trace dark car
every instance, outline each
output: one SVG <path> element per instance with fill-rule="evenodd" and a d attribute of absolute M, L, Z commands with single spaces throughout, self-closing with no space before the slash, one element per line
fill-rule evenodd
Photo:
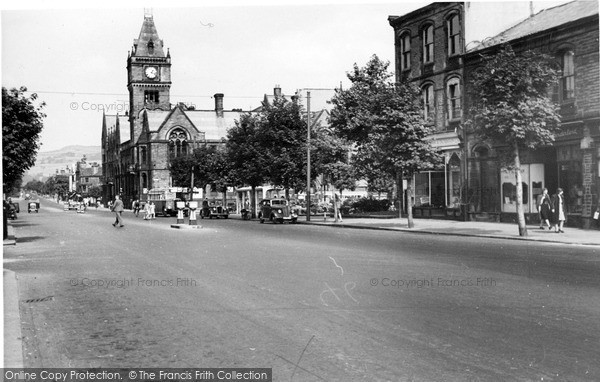
<path fill-rule="evenodd" d="M 217 202 L 213 201 L 210 202 L 205 200 L 202 204 L 202 207 L 200 211 L 200 216 L 202 219 L 206 217 L 211 218 L 209 219 L 216 218 L 229 218 L 229 212 L 227 208 L 223 206 L 221 202 Z"/>
<path fill-rule="evenodd" d="M 260 223 L 264 223 L 265 219 L 271 221 L 274 223 L 283 223 L 285 222 L 296 223 L 298 216 L 296 211 L 292 209 L 287 199 L 280 198 L 282 199 L 265 199 L 261 201 L 259 215 Z"/>

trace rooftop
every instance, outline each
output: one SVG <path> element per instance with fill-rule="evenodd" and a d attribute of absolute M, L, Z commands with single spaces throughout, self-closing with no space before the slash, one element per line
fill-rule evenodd
<path fill-rule="evenodd" d="M 479 50 L 531 35 L 563 25 L 575 21 L 598 14 L 598 0 L 578 0 L 551 8 L 545 9 L 510 28 L 495 36 L 484 40 L 467 50 L 470 52 Z"/>

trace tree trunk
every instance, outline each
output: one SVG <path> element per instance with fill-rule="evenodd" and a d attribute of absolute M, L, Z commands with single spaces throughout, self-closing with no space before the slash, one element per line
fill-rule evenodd
<path fill-rule="evenodd" d="M 407 208 L 408 224 L 408 228 L 414 228 L 413 211 L 413 204 L 412 200 L 413 190 L 413 176 L 412 174 L 408 177 L 407 182 Z"/>
<path fill-rule="evenodd" d="M 404 191 L 402 187 L 403 185 L 402 178 L 401 174 L 398 174 L 396 178 L 397 187 L 396 188 L 397 192 L 396 193 L 396 198 L 398 201 L 398 218 L 402 218 L 403 205 Z"/>
<path fill-rule="evenodd" d="M 525 218 L 524 214 L 523 201 L 523 195 L 522 180 L 520 164 L 520 158 L 518 145 L 515 142 L 513 149 L 515 170 L 516 180 L 516 194 L 517 202 L 516 200 L 517 213 L 518 227 L 520 236 L 528 236 Z"/>
<path fill-rule="evenodd" d="M 222 194 L 223 192 L 222 199 L 222 204 L 224 209 L 226 210 L 228 209 L 227 200 L 227 186 L 224 186 L 222 189 Z"/>
<path fill-rule="evenodd" d="M 334 213 L 334 222 L 337 223 L 339 222 L 338 215 L 338 199 L 335 193 L 335 188 L 333 188 L 333 195 Z"/>

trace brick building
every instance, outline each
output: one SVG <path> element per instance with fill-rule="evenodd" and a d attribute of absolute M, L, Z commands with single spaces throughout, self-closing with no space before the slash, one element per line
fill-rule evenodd
<path fill-rule="evenodd" d="M 181 104 L 172 106 L 170 98 L 171 76 L 171 60 L 170 51 L 166 51 L 156 29 L 152 15 L 145 15 L 140 33 L 127 57 L 127 86 L 129 94 L 129 109 L 125 115 L 104 115 L 102 123 L 102 154 L 103 196 L 104 200 L 112 200 L 117 193 L 121 195 L 127 206 L 133 200 L 138 199 L 145 200 L 149 194 L 158 194 L 163 193 L 173 186 L 168 166 L 170 158 L 188 154 L 201 145 L 222 143 L 226 136 L 227 130 L 239 116 L 242 111 L 226 111 L 223 107 L 224 94 L 214 94 L 215 105 L 214 110 L 198 110 L 190 109 Z"/>
<path fill-rule="evenodd" d="M 541 51 L 555 58 L 556 67 L 560 69 L 560 84 L 553 94 L 555 101 L 560 104 L 561 127 L 552 146 L 524 152 L 522 162 L 524 205 L 527 219 L 532 222 L 537 220 L 536 199 L 545 186 L 553 194 L 558 187 L 564 188 L 568 215 L 567 225 L 590 228 L 592 214 L 597 207 L 600 190 L 600 81 L 598 1 L 575 1 L 539 12 L 498 35 L 476 45 L 464 55 L 466 84 L 471 72 L 479 66 L 481 54 L 492 54 L 505 43 L 509 43 L 517 54 L 527 50 Z M 503 171 L 496 159 L 496 148 L 469 135 L 466 159 L 468 166 L 467 178 L 469 187 L 467 200 L 473 213 L 487 215 L 497 220 L 508 221 L 515 219 L 516 209 L 514 190 L 516 186 L 514 174 Z"/>
<path fill-rule="evenodd" d="M 87 159 L 84 155 L 80 161 L 76 163 L 75 178 L 76 188 L 76 192 L 82 195 L 87 195 L 92 187 L 100 187 L 101 183 L 102 173 L 102 169 L 101 165 L 96 162 L 87 163 Z"/>
<path fill-rule="evenodd" d="M 464 163 L 460 131 L 460 125 L 462 116 L 463 66 L 465 15 L 463 2 L 449 2 L 447 3 L 434 3 L 402 16 L 391 16 L 387 19 L 394 30 L 395 42 L 395 72 L 397 81 L 412 81 L 422 89 L 423 118 L 434 127 L 434 133 L 431 137 L 433 146 L 441 151 L 445 159 L 444 165 L 436 170 L 416 174 L 414 182 L 415 205 L 418 211 L 423 211 L 418 207 L 430 207 L 429 213 L 444 213 L 448 210 L 457 209 L 460 205 L 462 189 L 461 163 Z"/>

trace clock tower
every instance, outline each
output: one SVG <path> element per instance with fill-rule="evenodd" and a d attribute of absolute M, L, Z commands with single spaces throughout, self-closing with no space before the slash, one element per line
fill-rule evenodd
<path fill-rule="evenodd" d="M 128 55 L 127 64 L 129 100 L 129 114 L 131 125 L 138 125 L 139 112 L 143 109 L 170 111 L 171 63 L 170 52 L 164 53 L 163 41 L 159 37 L 151 14 L 145 13 L 144 20 L 138 39 L 134 39 L 132 50 Z"/>

